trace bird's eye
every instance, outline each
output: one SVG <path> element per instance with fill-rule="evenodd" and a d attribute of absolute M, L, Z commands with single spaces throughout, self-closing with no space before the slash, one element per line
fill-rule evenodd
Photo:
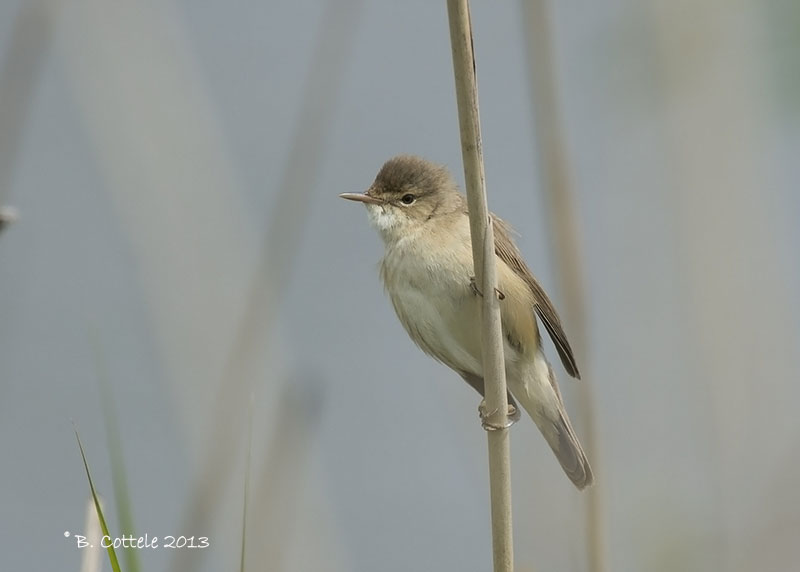
<path fill-rule="evenodd" d="M 410 194 L 406 194 L 401 197 L 401 202 L 406 205 L 408 205 L 412 204 L 415 200 L 416 199 L 415 195 L 408 193 Z"/>

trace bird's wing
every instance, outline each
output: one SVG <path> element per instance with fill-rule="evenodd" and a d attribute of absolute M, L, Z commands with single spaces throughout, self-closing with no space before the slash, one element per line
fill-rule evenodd
<path fill-rule="evenodd" d="M 543 288 L 534 277 L 523 260 L 521 254 L 511 238 L 512 228 L 495 214 L 491 215 L 494 226 L 495 252 L 505 264 L 524 280 L 531 290 L 534 296 L 536 313 L 551 337 L 567 372 L 573 377 L 580 379 L 580 375 L 573 352 L 563 328 L 559 317 L 552 303 Z"/>

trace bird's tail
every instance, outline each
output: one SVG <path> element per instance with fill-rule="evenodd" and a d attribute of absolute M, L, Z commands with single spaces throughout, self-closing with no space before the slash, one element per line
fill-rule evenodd
<path fill-rule="evenodd" d="M 536 424 L 555 454 L 564 471 L 578 489 L 583 489 L 593 483 L 593 474 L 587 458 L 568 418 L 552 368 L 542 353 L 538 351 L 532 367 L 528 371 L 523 380 L 524 387 L 511 387 L 514 395 Z"/>

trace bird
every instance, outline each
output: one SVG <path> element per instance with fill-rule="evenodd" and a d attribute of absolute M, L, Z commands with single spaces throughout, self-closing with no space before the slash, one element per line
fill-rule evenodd
<path fill-rule="evenodd" d="M 376 228 L 384 242 L 384 254 L 380 263 L 380 276 L 398 318 L 411 339 L 421 350 L 455 371 L 483 397 L 484 389 L 481 344 L 481 293 L 475 283 L 467 204 L 448 168 L 413 155 L 397 155 L 383 164 L 373 182 L 364 193 L 341 193 L 339 197 L 365 204 L 371 225 Z M 568 477 L 579 490 L 593 484 L 594 477 L 588 459 L 570 422 L 554 372 L 544 353 L 537 317 L 549 334 L 568 374 L 580 380 L 580 375 L 573 352 L 553 304 L 526 264 L 512 237 L 512 227 L 490 212 L 494 231 L 498 297 L 500 306 L 510 417 L 515 420 L 520 417 L 517 401 L 536 424 Z"/>

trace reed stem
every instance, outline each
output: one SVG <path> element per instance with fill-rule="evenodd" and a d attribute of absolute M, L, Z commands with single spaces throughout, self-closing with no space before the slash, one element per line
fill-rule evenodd
<path fill-rule="evenodd" d="M 512 521 L 510 471 L 510 432 L 508 426 L 508 409 L 499 300 L 494 294 L 497 283 L 494 249 L 494 236 L 487 204 L 480 129 L 476 73 L 471 24 L 468 0 L 447 0 L 448 12 L 461 141 L 470 224 L 470 231 L 476 280 L 484 293 L 482 307 L 482 353 L 485 387 L 486 427 L 501 427 L 487 432 L 488 439 L 494 572 L 511 572 L 513 567 Z"/>

